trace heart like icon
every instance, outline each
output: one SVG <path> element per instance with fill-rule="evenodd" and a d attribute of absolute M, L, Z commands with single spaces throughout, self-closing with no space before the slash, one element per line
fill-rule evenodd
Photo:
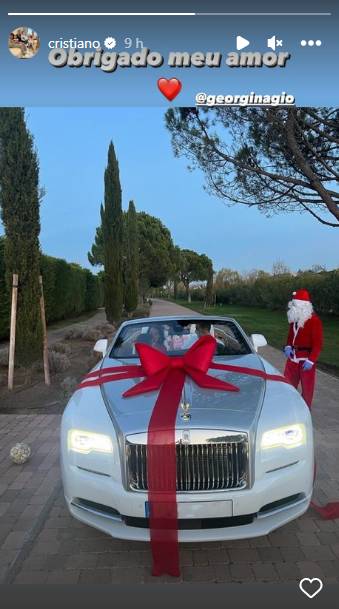
<path fill-rule="evenodd" d="M 181 81 L 176 78 L 167 79 L 165 78 L 160 78 L 157 82 L 159 89 L 164 96 L 170 101 L 171 101 L 178 95 L 181 90 L 182 86 Z"/>
<path fill-rule="evenodd" d="M 304 578 L 299 582 L 299 587 L 301 590 L 307 597 L 312 598 L 314 597 L 322 590 L 323 586 L 323 582 L 318 578 Z"/>

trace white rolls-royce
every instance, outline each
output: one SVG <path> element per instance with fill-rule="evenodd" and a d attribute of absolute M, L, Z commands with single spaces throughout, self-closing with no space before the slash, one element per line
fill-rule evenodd
<path fill-rule="evenodd" d="M 201 388 L 187 375 L 178 410 L 175 429 L 177 472 L 178 533 L 180 542 L 227 540 L 262 536 L 303 514 L 308 509 L 313 489 L 314 464 L 312 423 L 309 410 L 299 393 L 288 383 L 270 379 L 268 375 L 279 375 L 278 371 L 257 353 L 257 348 L 266 344 L 264 337 L 256 333 L 249 338 L 236 321 L 230 318 L 193 315 L 189 317 L 155 317 L 123 322 L 110 345 L 104 338 L 96 343 L 95 350 L 103 356 L 93 371 L 102 374 L 108 368 L 139 364 L 136 343 L 149 344 L 171 357 L 182 356 L 203 334 L 212 334 L 217 341 L 213 362 L 265 372 L 269 378 L 239 372 L 210 369 L 209 374 L 236 386 L 240 390 L 227 392 Z M 125 398 L 121 395 L 141 379 L 122 379 L 112 382 L 79 385 L 63 413 L 61 431 L 61 463 L 65 498 L 71 514 L 76 518 L 117 538 L 146 541 L 150 540 L 147 465 L 147 432 L 150 418 L 157 396 L 157 391 Z"/>

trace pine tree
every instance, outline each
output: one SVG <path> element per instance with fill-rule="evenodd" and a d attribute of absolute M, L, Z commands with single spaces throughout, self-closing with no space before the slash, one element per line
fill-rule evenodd
<path fill-rule="evenodd" d="M 0 177 L 1 191 L 0 195 L 1 215 L 5 230 L 5 256 L 7 289 L 11 287 L 13 273 L 17 273 L 19 278 L 16 347 L 16 361 L 26 366 L 42 355 L 42 331 L 39 304 L 40 247 L 39 243 L 40 219 L 39 166 L 32 137 L 26 126 L 23 108 L 0 108 Z"/>
<path fill-rule="evenodd" d="M 122 262 L 123 236 L 123 219 L 121 203 L 121 189 L 119 175 L 119 167 L 113 144 L 111 141 L 108 151 L 108 161 L 104 176 L 105 193 L 104 198 L 104 206 L 101 206 L 101 217 L 103 234 L 104 248 L 105 288 L 105 307 L 107 320 L 111 323 L 120 319 L 122 313 L 123 297 Z"/>
<path fill-rule="evenodd" d="M 139 251 L 137 217 L 135 206 L 132 200 L 130 201 L 126 221 L 126 254 L 125 277 L 125 307 L 127 312 L 131 312 L 136 309 L 138 302 L 138 287 L 139 265 Z"/>

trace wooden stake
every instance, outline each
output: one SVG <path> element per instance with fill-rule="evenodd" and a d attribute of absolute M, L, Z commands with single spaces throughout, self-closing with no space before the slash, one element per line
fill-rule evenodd
<path fill-rule="evenodd" d="M 43 282 L 41 274 L 39 277 L 40 291 L 41 289 L 40 300 L 40 306 L 41 316 L 43 335 L 43 360 L 44 370 L 45 384 L 49 386 L 50 384 L 50 376 L 48 356 L 48 342 L 46 321 L 45 308 L 44 296 L 43 289 Z"/>
<path fill-rule="evenodd" d="M 16 328 L 17 303 L 18 287 L 18 275 L 13 273 L 12 294 L 11 314 L 10 331 L 9 360 L 8 369 L 8 389 L 11 390 L 13 389 L 14 374 L 15 350 Z"/>

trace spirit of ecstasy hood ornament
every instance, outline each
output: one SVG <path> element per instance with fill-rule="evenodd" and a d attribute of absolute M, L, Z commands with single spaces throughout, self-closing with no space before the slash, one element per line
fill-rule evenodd
<path fill-rule="evenodd" d="M 181 414 L 181 419 L 182 417 L 183 421 L 189 421 L 191 418 L 191 414 L 189 413 L 190 407 L 190 403 L 188 402 L 181 402 L 180 406 L 183 411 L 183 414 Z"/>

